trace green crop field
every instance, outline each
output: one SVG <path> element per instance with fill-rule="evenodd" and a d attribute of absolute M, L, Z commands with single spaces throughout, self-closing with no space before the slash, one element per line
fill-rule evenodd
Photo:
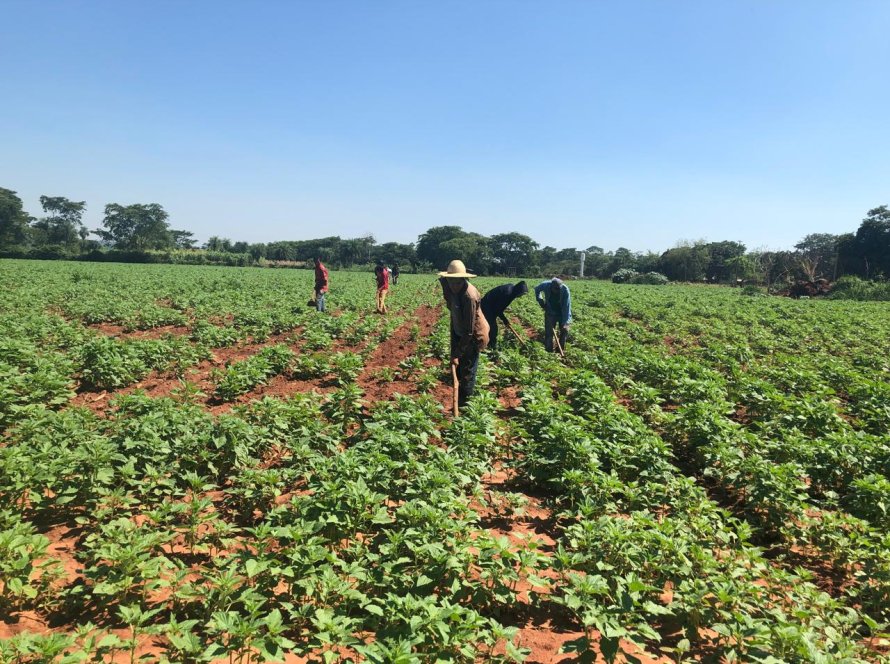
<path fill-rule="evenodd" d="M 477 393 L 458 419 L 449 414 L 448 321 L 434 276 L 404 275 L 390 291 L 388 316 L 376 315 L 372 274 L 332 272 L 327 314 L 306 307 L 313 287 L 311 271 L 70 263 L 2 260 L 0 275 L 0 662 L 421 662 L 555 661 L 874 662 L 886 657 L 890 598 L 890 304 L 753 297 L 731 288 L 571 282 L 574 321 L 565 360 L 544 351 L 539 340 L 542 317 L 530 294 L 508 312 L 524 343 L 502 329 L 499 355 L 482 358 Z M 477 279 L 482 292 L 504 280 Z"/>

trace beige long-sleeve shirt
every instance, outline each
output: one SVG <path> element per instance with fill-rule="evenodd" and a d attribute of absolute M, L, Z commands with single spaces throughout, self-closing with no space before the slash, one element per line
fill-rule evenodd
<path fill-rule="evenodd" d="M 451 315 L 451 327 L 455 334 L 460 340 L 455 352 L 462 354 L 475 345 L 480 352 L 488 346 L 490 328 L 481 310 L 481 296 L 478 290 L 468 281 L 465 289 L 458 293 L 453 293 L 446 282 L 445 278 L 440 278 L 444 296 Z"/>

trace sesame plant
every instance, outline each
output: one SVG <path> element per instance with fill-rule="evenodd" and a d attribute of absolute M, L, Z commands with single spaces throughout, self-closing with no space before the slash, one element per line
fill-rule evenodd
<path fill-rule="evenodd" d="M 564 359 L 542 349 L 542 313 L 529 296 L 515 301 L 508 314 L 522 341 L 503 330 L 497 353 L 481 357 L 476 392 L 456 420 L 450 413 L 449 318 L 432 276 L 404 274 L 390 292 L 387 316 L 376 315 L 371 275 L 332 271 L 327 313 L 304 306 L 313 286 L 312 271 L 0 260 L 0 267 L 0 444 L 0 620 L 16 629 L 0 641 L 0 662 L 281 662 L 515 662 L 564 656 L 586 661 L 864 662 L 878 661 L 886 653 L 890 615 L 890 363 L 890 311 L 885 303 L 750 297 L 725 287 L 652 287 L 571 280 L 573 320 Z M 535 632 L 551 630 L 554 623 L 576 634 L 557 651 L 544 652 Z M 482 292 L 504 281 L 486 277 L 475 282 Z"/>

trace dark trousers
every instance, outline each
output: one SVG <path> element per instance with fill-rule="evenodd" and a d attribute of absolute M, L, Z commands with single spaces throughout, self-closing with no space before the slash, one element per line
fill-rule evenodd
<path fill-rule="evenodd" d="M 457 350 L 460 339 L 451 329 L 451 358 L 457 357 L 459 359 L 458 372 L 458 403 L 460 407 L 464 407 L 474 391 L 479 357 L 479 352 L 475 345 L 471 345 L 470 349 L 460 356 Z"/>
<path fill-rule="evenodd" d="M 545 349 L 550 352 L 554 350 L 553 346 L 554 328 L 559 326 L 559 321 L 554 317 L 547 313 L 545 313 Z M 566 347 L 567 335 L 567 331 L 561 330 L 559 332 L 559 343 L 564 351 Z"/>
<path fill-rule="evenodd" d="M 496 351 L 497 347 L 498 329 L 497 316 L 491 316 L 484 314 L 490 328 L 489 335 L 489 340 L 487 348 L 492 351 Z"/>

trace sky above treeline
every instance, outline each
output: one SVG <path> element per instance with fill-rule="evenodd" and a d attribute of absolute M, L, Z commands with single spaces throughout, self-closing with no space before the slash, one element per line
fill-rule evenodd
<path fill-rule="evenodd" d="M 374 234 L 378 241 L 410 242 L 431 226 L 453 224 L 485 235 L 518 230 L 546 246 L 664 251 L 681 240 L 738 240 L 750 247 L 788 248 L 809 232 L 853 232 L 869 208 L 890 202 L 890 1 L 629 1 L 625 2 L 496 1 L 388 2 L 65 1 L 0 0 L 0 60 L 3 70 L 0 110 L 0 186 L 19 192 L 29 213 L 38 217 L 40 194 L 88 201 L 87 226 L 99 227 L 105 203 L 162 203 L 173 227 L 190 230 L 202 241 L 213 235 L 254 242 Z"/>

